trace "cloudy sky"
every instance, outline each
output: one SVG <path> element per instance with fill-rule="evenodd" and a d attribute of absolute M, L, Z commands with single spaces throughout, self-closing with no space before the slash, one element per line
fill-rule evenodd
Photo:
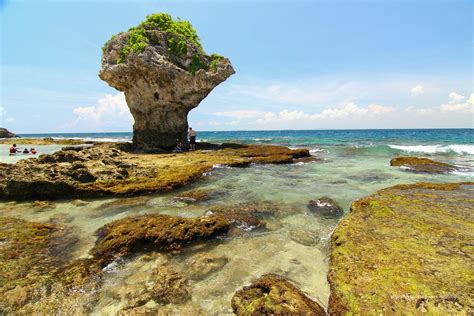
<path fill-rule="evenodd" d="M 366 128 L 447 128 L 474 127 L 473 30 L 474 2 L 469 0 L 313 1 L 196 1 L 82 0 L 44 1 L 0 0 L 1 46 L 0 124 L 18 133 L 131 131 L 133 122 L 123 96 L 98 78 L 102 45 L 112 35 L 139 23 L 150 13 L 165 12 L 191 21 L 197 30 L 207 53 L 217 52 L 230 58 L 237 73 L 214 90 L 190 115 L 190 125 L 200 130 L 327 129 Z"/>

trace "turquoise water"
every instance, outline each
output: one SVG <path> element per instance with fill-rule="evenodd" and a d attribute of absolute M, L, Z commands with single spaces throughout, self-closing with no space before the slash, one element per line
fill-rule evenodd
<path fill-rule="evenodd" d="M 310 296 L 327 306 L 329 289 L 326 279 L 328 264 L 328 240 L 338 220 L 322 218 L 308 212 L 308 201 L 326 195 L 336 200 L 347 213 L 352 201 L 372 193 L 377 190 L 401 183 L 474 181 L 474 133 L 472 129 L 460 130 L 346 131 L 284 131 L 262 132 L 201 132 L 197 135 L 203 140 L 218 142 L 266 143 L 308 148 L 319 161 L 289 165 L 260 165 L 242 169 L 236 168 L 216 168 L 195 183 L 179 192 L 195 188 L 209 189 L 221 193 L 207 202 L 190 205 L 174 201 L 175 192 L 132 199 L 94 199 L 79 203 L 67 200 L 55 202 L 51 208 L 39 208 L 30 203 L 0 202 L 0 216 L 19 216 L 33 221 L 62 222 L 71 227 L 80 238 L 74 253 L 74 258 L 86 257 L 95 240 L 94 233 L 101 226 L 113 220 L 132 215 L 155 213 L 191 217 L 204 215 L 212 205 L 271 201 L 283 207 L 285 212 L 282 216 L 266 218 L 267 230 L 247 232 L 198 249 L 190 249 L 177 256 L 160 255 L 144 264 L 136 258 L 131 258 L 111 269 L 103 288 L 98 294 L 100 299 L 93 313 L 98 315 L 113 314 L 123 307 L 124 301 L 113 289 L 140 284 L 143 280 L 142 275 L 159 263 L 166 261 L 177 271 L 187 274 L 186 262 L 197 253 L 205 253 L 227 257 L 229 263 L 202 280 L 189 280 L 192 291 L 192 301 L 184 305 L 167 306 L 178 313 L 189 309 L 192 304 L 201 308 L 209 314 L 230 314 L 230 300 L 234 292 L 264 273 L 275 272 L 285 275 Z M 454 164 L 460 167 L 460 171 L 443 175 L 414 174 L 389 165 L 390 159 L 399 155 L 416 155 Z M 128 140 L 131 134 L 74 134 L 61 137 L 74 137 Z M 320 237 L 320 242 L 310 245 L 301 244 L 291 237 L 295 232 L 315 234 Z"/>

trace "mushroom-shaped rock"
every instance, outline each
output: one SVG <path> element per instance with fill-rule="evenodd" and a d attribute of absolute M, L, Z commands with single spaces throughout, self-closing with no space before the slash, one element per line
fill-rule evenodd
<path fill-rule="evenodd" d="M 216 54 L 206 55 L 202 48 L 195 30 L 187 20 L 173 20 L 169 14 L 160 13 L 149 15 L 146 20 L 137 26 L 114 36 L 104 45 L 101 68 L 99 77 L 118 90 L 124 92 L 127 103 L 135 120 L 133 142 L 136 149 L 169 149 L 175 147 L 178 141 L 187 142 L 186 135 L 188 127 L 187 115 L 190 110 L 198 106 L 201 101 L 219 84 L 235 73 L 229 60 Z"/>

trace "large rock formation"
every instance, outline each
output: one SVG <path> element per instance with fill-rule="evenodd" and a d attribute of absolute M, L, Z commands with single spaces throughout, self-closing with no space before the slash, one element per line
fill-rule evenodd
<path fill-rule="evenodd" d="M 0 138 L 11 138 L 18 137 L 13 133 L 4 128 L 0 128 Z"/>
<path fill-rule="evenodd" d="M 186 135 L 188 127 L 187 116 L 189 111 L 194 108 L 219 84 L 235 73 L 230 61 L 226 58 L 214 54 L 210 56 L 206 55 L 201 46 L 197 34 L 189 22 L 180 20 L 174 21 L 168 14 L 152 14 L 138 26 L 115 36 L 104 45 L 102 63 L 99 77 L 113 87 L 125 93 L 126 101 L 135 120 L 133 142 L 136 148 L 145 150 L 162 148 L 167 149 L 175 147 L 178 139 L 186 144 Z"/>
<path fill-rule="evenodd" d="M 474 183 L 422 183 L 396 186 L 379 191 L 374 194 L 353 203 L 349 215 L 341 221 L 332 235 L 331 244 L 332 250 L 330 268 L 328 278 L 331 288 L 329 311 L 331 315 L 468 315 L 473 312 L 474 304 L 472 295 L 473 283 L 472 265 L 474 232 L 473 221 L 474 199 Z"/>

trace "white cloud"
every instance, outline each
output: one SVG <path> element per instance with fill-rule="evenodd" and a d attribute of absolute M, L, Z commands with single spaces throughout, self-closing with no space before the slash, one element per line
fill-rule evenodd
<path fill-rule="evenodd" d="M 259 124 L 264 124 L 274 122 L 307 121 L 313 121 L 332 120 L 344 118 L 351 118 L 351 119 L 364 117 L 366 118 L 379 116 L 395 111 L 393 107 L 371 104 L 366 107 L 361 107 L 352 102 L 340 107 L 328 108 L 318 113 L 307 113 L 303 111 L 295 110 L 291 111 L 287 109 L 277 112 L 270 112 L 249 110 L 239 111 L 215 112 L 217 113 L 212 113 L 217 116 L 223 116 L 237 119 L 237 120 L 241 121 L 246 119 Z"/>
<path fill-rule="evenodd" d="M 462 101 L 466 98 L 464 96 L 454 92 L 451 92 L 449 95 L 450 101 L 447 103 L 441 105 L 441 111 L 445 113 L 453 112 L 468 113 L 474 113 L 474 93 L 471 93 L 469 99 L 464 102 Z"/>
<path fill-rule="evenodd" d="M 98 99 L 95 105 L 89 106 L 81 106 L 74 108 L 73 112 L 76 116 L 76 125 L 80 124 L 84 127 L 99 128 L 102 126 L 124 128 L 129 129 L 133 122 L 133 120 L 128 107 L 123 93 L 121 92 L 114 95 L 108 94 Z"/>
<path fill-rule="evenodd" d="M 424 87 L 421 85 L 419 84 L 417 85 L 411 89 L 411 95 L 414 96 L 418 96 L 422 94 L 423 92 L 424 94 Z"/>
<path fill-rule="evenodd" d="M 16 122 L 16 119 L 12 117 L 7 117 L 5 120 L 6 123 L 12 123 Z"/>

